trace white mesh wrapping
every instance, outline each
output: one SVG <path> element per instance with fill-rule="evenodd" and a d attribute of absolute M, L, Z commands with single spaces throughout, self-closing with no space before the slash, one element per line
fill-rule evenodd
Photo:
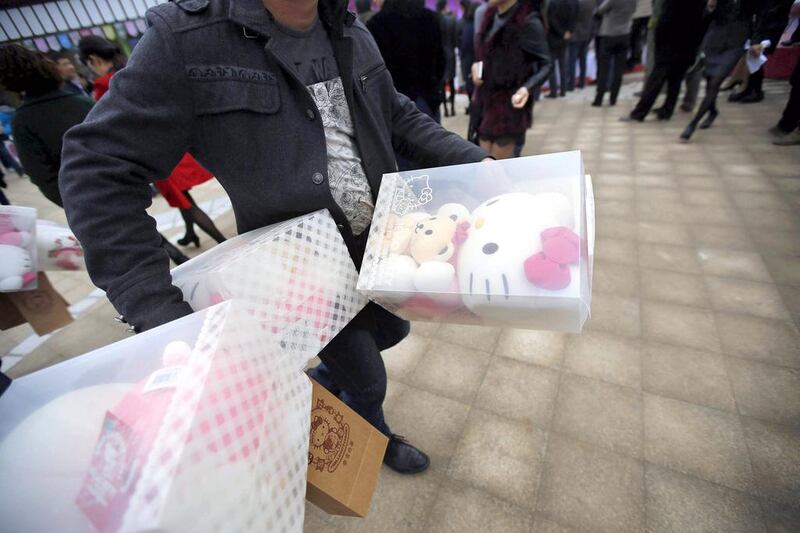
<path fill-rule="evenodd" d="M 300 368 L 337 334 L 367 304 L 367 299 L 356 291 L 358 275 L 343 239 L 328 212 L 323 210 L 241 235 L 222 244 L 173 270 L 173 283 L 182 290 L 186 299 L 196 311 L 224 300 L 239 299 L 262 306 L 257 317 L 262 323 L 268 324 L 273 343 L 300 356 L 295 365 Z"/>

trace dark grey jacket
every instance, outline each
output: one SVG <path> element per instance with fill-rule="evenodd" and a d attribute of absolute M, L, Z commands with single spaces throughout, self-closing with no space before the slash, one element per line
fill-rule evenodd
<path fill-rule="evenodd" d="M 106 290 L 111 303 L 139 329 L 148 329 L 189 313 L 191 309 L 171 282 L 168 256 L 160 248 L 154 220 L 144 211 L 152 203 L 148 183 L 167 177 L 187 150 L 220 181 L 231 199 L 239 231 L 243 232 L 323 208 L 331 211 L 357 265 L 361 263 L 364 241 L 356 241 L 342 212 L 333 199 L 326 179 L 327 155 L 323 126 L 311 95 L 299 79 L 271 51 L 267 14 L 260 0 L 184 0 L 155 7 L 146 16 L 151 26 L 136 47 L 126 67 L 113 77 L 109 93 L 98 102 L 83 124 L 70 130 L 65 139 L 60 187 L 70 225 L 84 246 L 88 270 L 95 284 Z M 486 152 L 445 130 L 419 111 L 409 99 L 397 93 L 369 31 L 347 11 L 345 0 L 319 0 L 319 15 L 330 35 L 354 123 L 362 160 L 374 195 L 378 192 L 382 174 L 396 169 L 394 151 L 427 167 L 479 161 Z M 366 314 L 393 321 L 372 304 Z M 386 340 L 385 345 L 398 341 L 401 333 Z"/>

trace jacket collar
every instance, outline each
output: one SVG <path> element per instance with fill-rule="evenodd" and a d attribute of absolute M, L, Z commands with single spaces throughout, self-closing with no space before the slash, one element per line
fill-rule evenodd
<path fill-rule="evenodd" d="M 23 102 L 20 108 L 28 106 L 33 105 L 46 101 L 67 97 L 80 96 L 73 93 L 71 93 L 58 89 L 45 94 L 34 97 L 25 96 L 23 99 Z"/>
<path fill-rule="evenodd" d="M 229 0 L 228 19 L 263 37 L 269 38 L 271 34 L 271 26 L 269 22 L 269 16 L 261 0 Z M 318 0 L 318 11 L 320 19 L 333 37 L 340 38 L 344 35 L 344 28 L 352 26 L 355 16 L 348 12 L 346 0 Z"/>

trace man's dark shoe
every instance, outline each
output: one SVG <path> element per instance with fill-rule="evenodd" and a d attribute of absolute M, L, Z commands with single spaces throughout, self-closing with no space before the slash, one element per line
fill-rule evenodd
<path fill-rule="evenodd" d="M 756 103 L 760 102 L 764 100 L 764 93 L 761 91 L 754 91 L 747 94 L 740 99 L 739 102 L 745 104 L 752 103 Z"/>
<path fill-rule="evenodd" d="M 424 471 L 430 466 L 430 460 L 428 456 L 420 450 L 412 445 L 404 438 L 404 437 L 394 434 L 390 437 L 383 462 L 394 471 L 403 474 L 416 474 Z"/>

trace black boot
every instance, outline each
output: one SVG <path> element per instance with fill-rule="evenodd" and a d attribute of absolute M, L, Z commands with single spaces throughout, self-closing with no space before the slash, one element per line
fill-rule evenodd
<path fill-rule="evenodd" d="M 162 236 L 161 244 L 160 245 L 167 253 L 172 261 L 177 265 L 184 263 L 190 259 L 185 255 L 177 248 L 164 237 Z"/>
<path fill-rule="evenodd" d="M 718 115 L 718 111 L 713 107 L 709 112 L 707 118 L 699 125 L 700 129 L 709 129 Z"/>
<path fill-rule="evenodd" d="M 409 443 L 404 437 L 392 433 L 385 454 L 383 462 L 394 471 L 403 474 L 413 474 L 422 472 L 428 468 L 430 464 L 430 460 L 428 456 L 420 450 Z"/>

